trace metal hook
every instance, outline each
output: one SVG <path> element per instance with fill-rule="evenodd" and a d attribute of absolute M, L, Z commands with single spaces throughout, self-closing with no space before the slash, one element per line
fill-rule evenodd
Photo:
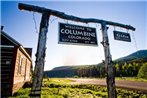
<path fill-rule="evenodd" d="M 128 34 L 129 29 L 126 29 L 126 30 Z"/>

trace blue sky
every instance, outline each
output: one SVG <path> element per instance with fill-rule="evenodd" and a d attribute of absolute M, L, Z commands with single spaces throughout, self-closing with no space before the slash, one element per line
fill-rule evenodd
<path fill-rule="evenodd" d="M 146 23 L 147 23 L 146 17 L 147 13 L 147 8 L 146 1 L 122 1 L 118 2 L 114 1 L 109 1 L 111 2 L 106 1 L 102 2 L 103 1 L 69 1 L 71 2 L 65 1 L 41 1 L 43 2 L 36 1 L 32 2 L 26 1 L 20 1 L 20 3 L 24 3 L 48 8 L 60 11 L 70 15 L 72 15 L 84 18 L 95 18 L 100 19 L 117 22 L 125 24 L 131 25 L 136 28 L 136 31 L 128 31 L 131 36 L 131 43 L 114 40 L 113 35 L 114 26 L 109 26 L 108 32 L 112 57 L 112 59 L 116 59 L 127 55 L 138 50 L 147 49 L 147 31 L 146 27 L 147 27 Z M 92 23 L 87 24 L 61 19 L 54 16 L 50 17 L 48 32 L 47 37 L 47 46 L 46 57 L 45 70 L 49 70 L 57 66 L 70 65 L 75 66 L 73 65 L 95 64 L 100 63 L 104 58 L 104 52 L 103 47 L 100 42 L 102 41 L 102 37 L 100 28 L 101 28 L 100 24 Z M 34 22 L 33 17 L 33 12 L 21 11 L 18 9 L 18 5 L 19 1 L 1 1 L 1 23 L 4 27 L 4 31 L 12 37 L 18 41 L 25 47 L 33 47 L 33 65 L 35 65 L 35 56 L 38 38 L 38 34 L 36 31 Z M 72 24 L 94 27 L 97 31 L 98 47 L 84 46 L 76 45 L 72 45 L 58 44 L 58 23 L 60 22 Z M 41 14 L 37 13 L 34 13 L 35 18 L 38 31 L 39 29 L 41 17 Z M 126 32 L 126 30 L 115 26 L 115 30 Z M 133 36 L 136 38 L 134 42 Z M 136 45 L 134 44 L 136 40 Z M 137 44 L 137 49 L 136 47 Z"/>

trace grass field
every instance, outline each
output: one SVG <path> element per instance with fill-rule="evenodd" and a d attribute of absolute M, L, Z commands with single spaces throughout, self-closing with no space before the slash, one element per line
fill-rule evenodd
<path fill-rule="evenodd" d="M 43 82 L 41 96 L 41 98 L 106 98 L 108 97 L 107 92 L 107 88 L 105 87 L 100 86 L 96 85 L 72 85 L 68 83 L 72 82 L 74 81 L 64 78 L 52 78 L 50 79 L 44 79 Z M 117 89 L 117 98 L 146 98 L 146 94 L 138 91 L 130 91 L 123 89 Z M 26 88 L 22 88 L 12 97 L 8 97 L 11 98 L 29 98 L 29 94 L 31 89 L 30 87 L 24 87 Z"/>

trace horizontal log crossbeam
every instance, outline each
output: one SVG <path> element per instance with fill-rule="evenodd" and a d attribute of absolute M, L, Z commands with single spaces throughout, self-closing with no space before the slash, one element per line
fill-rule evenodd
<path fill-rule="evenodd" d="M 125 25 L 120 23 L 109 21 L 99 19 L 89 18 L 82 18 L 70 15 L 65 14 L 64 12 L 60 12 L 55 10 L 49 9 L 42 7 L 40 7 L 32 5 L 25 4 L 19 3 L 18 7 L 19 7 L 20 10 L 24 10 L 36 12 L 41 13 L 45 13 L 43 12 L 49 13 L 49 14 L 60 18 L 74 21 L 78 22 L 89 23 L 97 23 L 109 25 L 114 26 L 121 27 L 126 29 L 135 31 L 135 28 L 134 27 L 129 25 Z"/>

